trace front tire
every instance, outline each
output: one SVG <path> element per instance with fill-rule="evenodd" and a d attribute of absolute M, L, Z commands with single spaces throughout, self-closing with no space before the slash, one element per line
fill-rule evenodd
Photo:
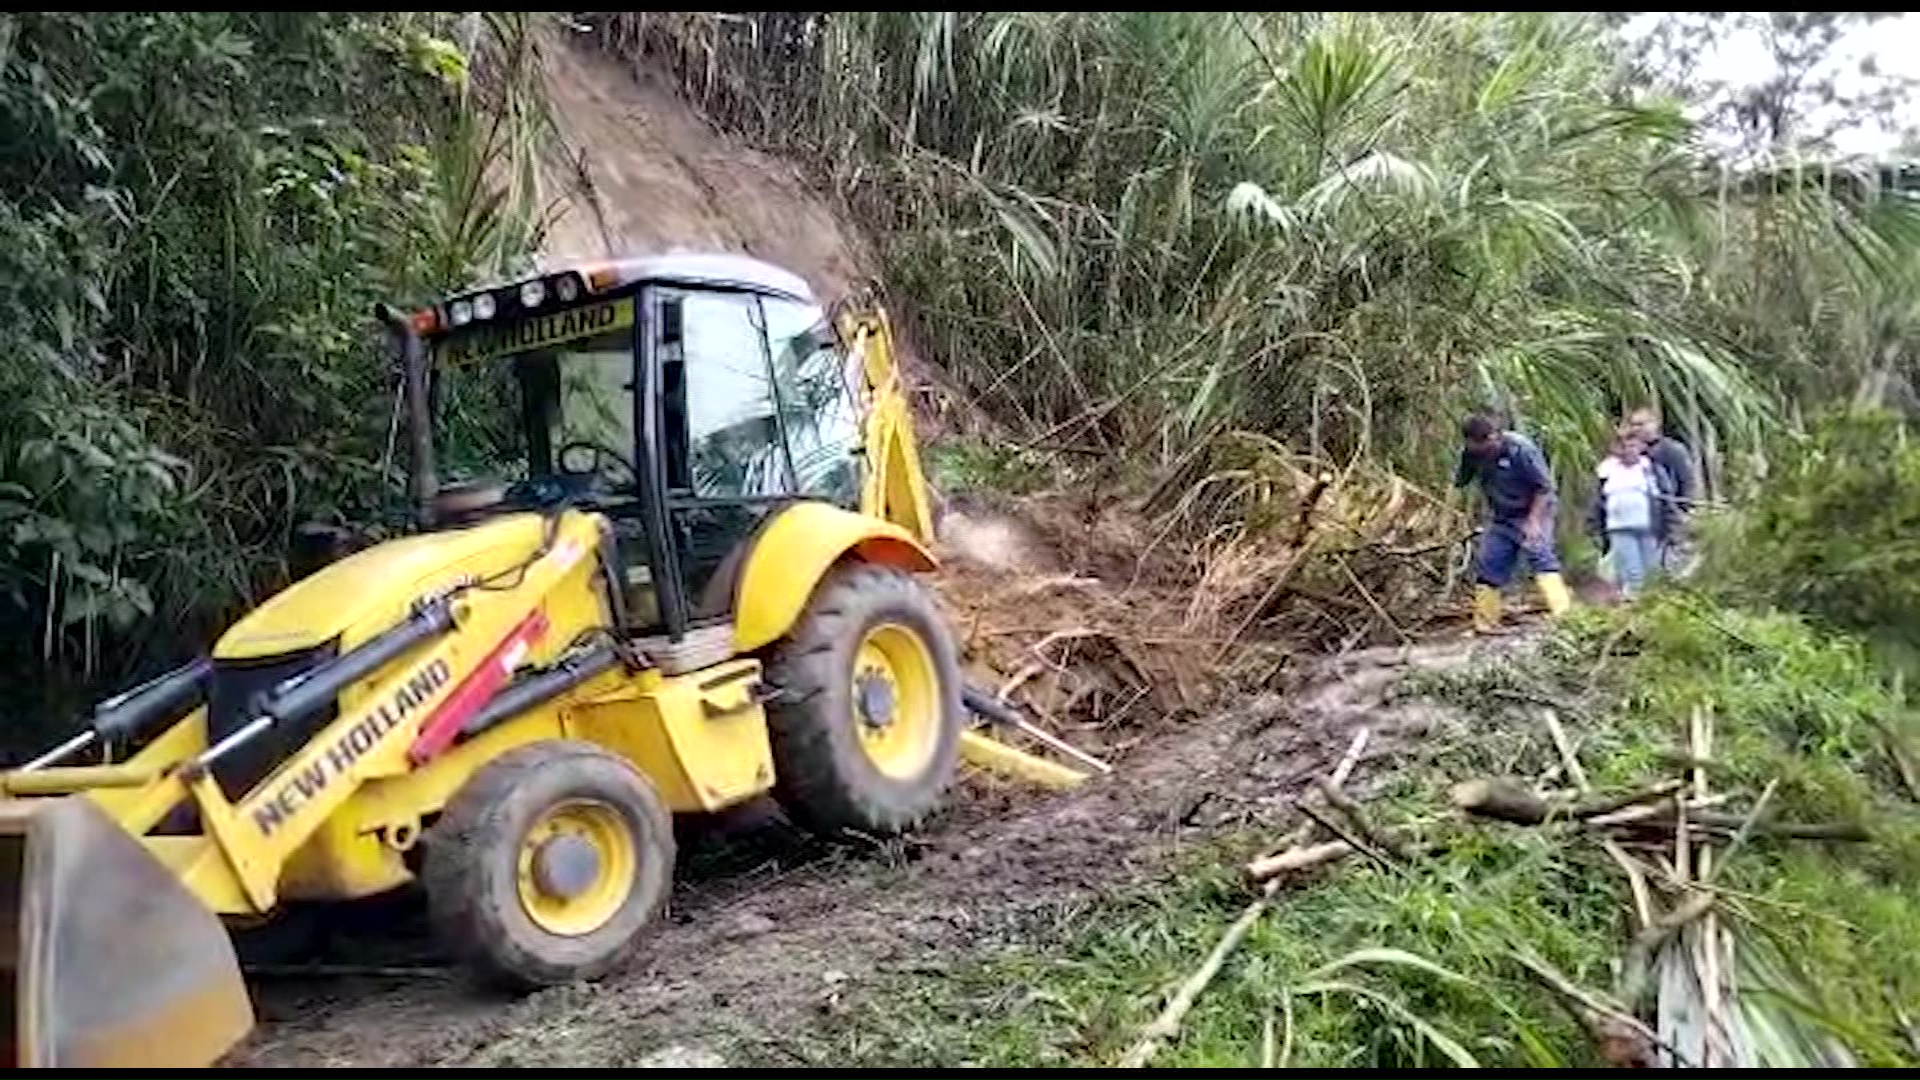
<path fill-rule="evenodd" d="M 896 568 L 853 562 L 834 569 L 820 582 L 795 628 L 772 649 L 766 678 L 780 692 L 768 709 L 778 798 L 798 820 L 822 833 L 853 830 L 882 835 L 905 831 L 937 808 L 956 771 L 962 719 L 961 680 L 955 649 L 937 606 L 915 579 Z"/>
<path fill-rule="evenodd" d="M 518 991 L 601 977 L 626 960 L 663 906 L 671 884 L 675 855 L 671 817 L 648 780 L 628 763 L 591 744 L 554 739 L 509 751 L 477 772 L 455 796 L 429 835 L 422 877 L 434 930 L 447 947 L 487 983 Z"/>

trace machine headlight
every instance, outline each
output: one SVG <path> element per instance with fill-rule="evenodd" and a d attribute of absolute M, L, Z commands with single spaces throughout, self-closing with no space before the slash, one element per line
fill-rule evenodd
<path fill-rule="evenodd" d="M 496 298 L 491 294 L 482 294 L 473 299 L 473 315 L 476 320 L 489 320 L 496 314 Z"/>
<path fill-rule="evenodd" d="M 544 302 L 546 295 L 545 285 L 543 281 L 535 280 L 524 283 L 521 287 L 519 294 L 521 304 L 526 308 L 537 308 Z"/>
<path fill-rule="evenodd" d="M 452 324 L 457 327 L 466 325 L 472 321 L 474 312 L 472 304 L 466 300 L 457 300 L 450 304 L 449 311 Z"/>
<path fill-rule="evenodd" d="M 555 291 L 558 298 L 562 303 L 571 303 L 578 298 L 580 291 L 579 279 L 573 275 L 569 274 L 559 277 L 555 282 Z"/>

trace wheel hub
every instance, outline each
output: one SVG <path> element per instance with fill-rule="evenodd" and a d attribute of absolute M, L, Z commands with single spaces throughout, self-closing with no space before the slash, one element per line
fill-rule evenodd
<path fill-rule="evenodd" d="M 600 857 L 592 842 L 578 835 L 563 833 L 544 840 L 538 846 L 532 859 L 535 882 L 541 892 L 558 899 L 570 900 L 581 896 L 594 884 L 600 873 Z"/>
<path fill-rule="evenodd" d="M 894 721 L 897 706 L 896 693 L 891 680 L 877 671 L 868 671 L 856 679 L 856 702 L 862 721 L 869 727 L 876 730 L 883 729 Z"/>

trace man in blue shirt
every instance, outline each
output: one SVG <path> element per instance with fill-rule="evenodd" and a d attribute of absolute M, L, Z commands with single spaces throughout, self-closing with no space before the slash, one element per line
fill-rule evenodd
<path fill-rule="evenodd" d="M 1482 633 L 1497 630 L 1501 614 L 1501 590 L 1511 581 L 1516 565 L 1525 557 L 1550 614 L 1558 615 L 1572 606 L 1554 546 L 1555 487 L 1545 456 L 1531 440 L 1516 432 L 1503 430 L 1488 416 L 1476 413 L 1462 423 L 1463 448 L 1454 481 L 1455 488 L 1464 488 L 1477 479 L 1486 503 L 1486 517 L 1476 562 L 1474 628 Z"/>

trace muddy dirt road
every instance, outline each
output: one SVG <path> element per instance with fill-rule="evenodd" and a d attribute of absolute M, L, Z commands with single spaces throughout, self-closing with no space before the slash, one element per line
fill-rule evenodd
<path fill-rule="evenodd" d="M 1038 796 L 970 780 L 954 808 L 914 838 L 860 850 L 828 849 L 798 837 L 779 823 L 735 823 L 724 837 L 690 837 L 669 918 L 628 971 L 598 984 L 555 989 L 517 1000 L 490 999 L 440 972 L 414 907 L 402 902 L 365 917 L 331 948 L 356 959 L 425 966 L 387 976 L 255 980 L 262 1023 L 230 1064 L 249 1066 L 602 1066 L 799 1063 L 793 1049 L 883 976 L 938 977 L 944 965 L 1017 936 L 1045 935 L 1051 922 L 1105 895 L 1163 873 L 1181 850 L 1227 829 L 1274 824 L 1289 816 L 1288 798 L 1336 760 L 1356 726 L 1373 728 L 1368 758 L 1390 755 L 1439 720 L 1425 706 L 1389 703 L 1386 691 L 1411 671 L 1456 667 L 1473 653 L 1465 642 L 1363 651 L 1318 666 L 1294 694 L 1253 699 L 1231 712 L 1158 732 L 1131 749 L 1114 776 L 1067 795 Z"/>

